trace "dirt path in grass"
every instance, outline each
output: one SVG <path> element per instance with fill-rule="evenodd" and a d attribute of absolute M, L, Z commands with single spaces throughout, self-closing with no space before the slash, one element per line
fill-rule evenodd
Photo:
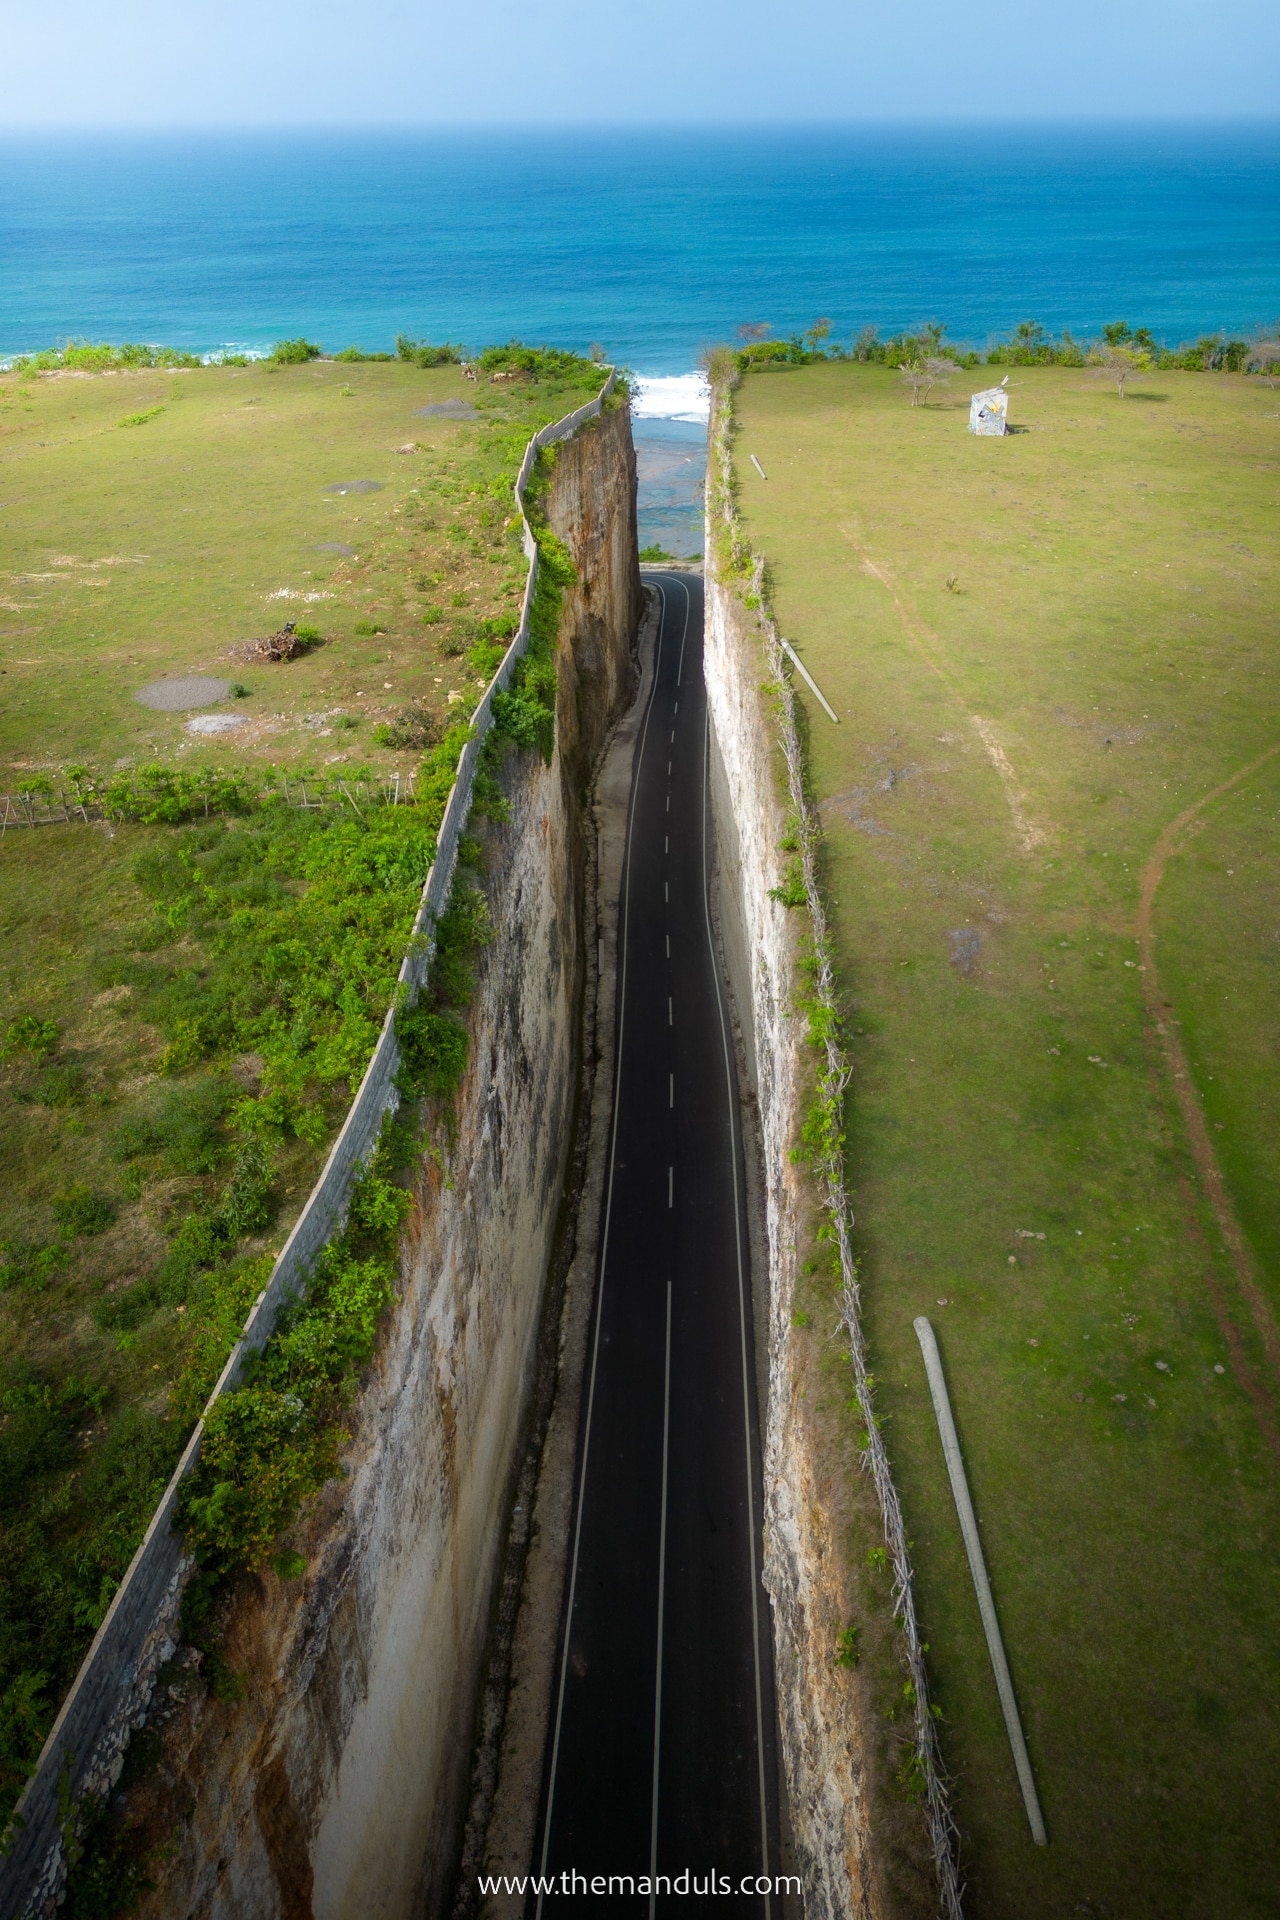
<path fill-rule="evenodd" d="M 1182 812 L 1165 827 L 1143 872 L 1136 928 L 1143 971 L 1140 977 L 1149 1014 L 1174 1085 L 1200 1187 L 1211 1206 L 1234 1267 L 1239 1285 L 1271 1365 L 1280 1375 L 1280 1335 L 1272 1309 L 1259 1285 L 1252 1259 L 1226 1189 L 1171 1004 L 1161 985 L 1155 957 L 1154 900 L 1166 867 L 1186 831 L 1211 804 L 1244 781 L 1280 752 L 1279 741 Z M 1273 1447 L 1280 1446 L 1270 1414 L 1272 1396 L 1249 1370 L 1238 1336 L 1227 1317 L 1225 1303 L 1215 1283 L 1211 1284 L 1215 1310 L 1228 1344 L 1234 1372 L 1253 1401 Z M 1264 1418 L 1259 1396 L 1264 1398 L 1268 1411 Z"/>
<path fill-rule="evenodd" d="M 1000 781 L 1022 852 L 1030 854 L 1045 842 L 1046 833 L 1030 815 L 1027 796 L 995 732 L 993 723 L 971 711 L 937 656 L 938 636 L 920 619 L 899 590 L 887 566 L 872 560 L 849 527 L 840 530 L 858 555 L 864 571 L 878 581 L 891 596 L 906 635 L 974 729 Z"/>

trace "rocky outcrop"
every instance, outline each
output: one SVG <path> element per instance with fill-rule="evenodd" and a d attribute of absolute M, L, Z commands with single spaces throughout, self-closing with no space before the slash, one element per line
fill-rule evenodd
<path fill-rule="evenodd" d="M 288 1586 L 267 1571 L 243 1590 L 227 1619 L 225 1656 L 247 1683 L 239 1703 L 157 1689 L 165 1752 L 158 1774 L 136 1796 L 138 1813 L 171 1828 L 143 1914 L 245 1920 L 332 1920 L 358 1913 L 405 1917 L 438 1911 L 454 1867 L 468 1783 L 478 1694 L 501 1556 L 529 1419 L 549 1265 L 561 1221 L 579 1081 L 579 1015 L 587 947 L 584 805 L 595 759 L 632 690 L 632 642 L 641 609 L 629 419 L 625 406 L 604 413 L 560 448 L 544 499 L 549 523 L 575 557 L 579 579 L 565 594 L 560 631 L 556 753 L 549 767 L 529 753 L 507 763 L 510 822 L 483 832 L 494 939 L 478 963 L 468 1066 L 452 1125 L 440 1128 L 421 1166 L 402 1250 L 402 1291 L 351 1415 L 343 1472 L 294 1532 L 308 1571 Z"/>

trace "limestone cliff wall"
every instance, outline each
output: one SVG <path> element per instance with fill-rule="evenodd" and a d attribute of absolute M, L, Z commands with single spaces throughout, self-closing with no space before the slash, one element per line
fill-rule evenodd
<path fill-rule="evenodd" d="M 233 1920 L 332 1920 L 354 1915 L 415 1916 L 439 1911 L 456 1857 L 493 1595 L 530 1405 L 549 1260 L 560 1220 L 578 1077 L 579 1009 L 586 949 L 584 804 L 594 761 L 631 692 L 632 642 L 641 609 L 629 419 L 625 407 L 603 414 L 561 447 L 545 498 L 549 521 L 576 559 L 579 580 L 565 595 L 560 635 L 556 755 L 549 767 L 529 753 L 507 763 L 511 821 L 485 830 L 485 879 L 496 936 L 481 957 L 470 1018 L 470 1058 L 453 1129 L 441 1129 L 421 1166 L 402 1250 L 402 1292 L 351 1415 L 344 1473 L 295 1531 L 308 1572 L 288 1587 L 268 1571 L 242 1593 L 227 1624 L 226 1658 L 248 1680 L 247 1698 L 232 1705 L 159 1687 L 154 1718 L 165 1735 L 165 1758 L 156 1779 L 136 1795 L 140 1815 L 173 1819 L 171 1841 L 142 1914 Z"/>
<path fill-rule="evenodd" d="M 839 1556 L 834 1553 L 832 1463 L 821 1458 L 792 1352 L 791 1305 L 813 1202 L 790 1155 L 802 1121 L 807 1075 L 802 1053 L 804 1022 L 793 1011 L 798 988 L 794 934 L 785 908 L 768 895 L 781 881 L 787 818 L 778 782 L 774 718 L 769 709 L 761 649 L 736 597 L 721 586 L 710 568 L 706 592 L 705 672 L 712 727 L 712 788 L 721 876 L 719 902 L 723 944 L 744 1039 L 760 1143 L 767 1258 L 767 1412 L 765 1430 L 765 1582 L 772 1598 L 779 1721 L 793 1831 L 804 1882 L 807 1920 L 839 1920 L 880 1913 L 861 1746 L 847 1675 L 833 1666 L 831 1653 L 848 1608 Z"/>

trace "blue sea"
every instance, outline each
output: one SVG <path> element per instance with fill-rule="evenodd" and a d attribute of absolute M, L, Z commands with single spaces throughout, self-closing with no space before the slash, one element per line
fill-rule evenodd
<path fill-rule="evenodd" d="M 829 316 L 839 338 L 871 322 L 889 330 L 937 318 L 954 338 L 981 346 L 1028 317 L 1088 334 L 1120 316 L 1174 342 L 1208 329 L 1252 330 L 1280 314 L 1280 124 L 952 129 L 898 127 L 625 132 L 499 132 L 0 137 L 0 355 L 72 336 L 162 342 L 200 351 L 261 347 L 303 331 L 327 347 L 388 348 L 399 331 L 476 347 L 513 336 L 585 348 L 594 340 L 643 374 L 689 371 L 702 348 L 755 321 L 788 332 Z"/>
<path fill-rule="evenodd" d="M 753 322 L 785 334 L 829 317 L 838 340 L 872 323 L 887 331 L 938 319 L 954 340 L 983 347 L 1026 318 L 1087 335 L 1120 317 L 1173 343 L 1219 327 L 1246 334 L 1280 316 L 1280 123 L 975 129 L 913 127 L 606 131 L 0 137 L 0 356 L 76 338 L 173 344 L 193 351 L 266 350 L 278 337 L 304 333 L 327 348 L 389 349 L 398 332 L 474 348 L 513 337 L 586 349 L 593 341 L 644 376 L 688 374 L 703 349 Z M 668 434 L 648 485 L 676 490 L 681 533 L 648 531 L 683 550 L 697 529 L 689 490 L 698 462 L 674 450 L 698 429 L 692 420 Z"/>

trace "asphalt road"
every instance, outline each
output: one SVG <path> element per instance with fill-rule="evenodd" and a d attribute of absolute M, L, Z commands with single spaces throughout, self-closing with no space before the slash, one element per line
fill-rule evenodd
<path fill-rule="evenodd" d="M 578 1446 L 576 1498 L 534 1866 L 540 1874 L 619 1875 L 726 1875 L 731 1882 L 779 1871 L 775 1714 L 768 1603 L 761 1581 L 761 1481 L 744 1180 L 734 1059 L 707 894 L 712 846 L 706 706 L 702 674 L 702 580 L 694 575 L 656 576 L 664 601 L 653 686 L 635 757 L 620 923 L 616 1084 L 592 1333 Z M 609 1912 L 704 1911 L 700 1901 L 613 1891 Z M 714 1898 L 717 1914 L 781 1915 L 779 1899 L 734 1891 Z M 530 1913 L 582 1912 L 582 1894 L 531 1898 Z"/>

